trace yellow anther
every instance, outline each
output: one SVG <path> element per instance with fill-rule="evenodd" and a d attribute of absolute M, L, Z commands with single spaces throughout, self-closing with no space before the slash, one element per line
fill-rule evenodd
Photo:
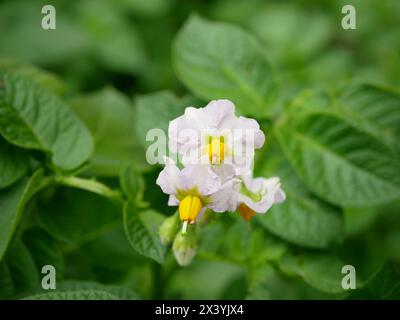
<path fill-rule="evenodd" d="M 180 201 L 179 206 L 180 219 L 183 221 L 186 221 L 190 223 L 194 223 L 203 206 L 201 201 L 199 197 L 195 196 L 191 196 L 189 195 Z"/>
<path fill-rule="evenodd" d="M 210 163 L 215 164 L 219 164 L 223 162 L 224 160 L 225 150 L 224 137 L 209 137 L 208 151 L 208 155 Z"/>
<path fill-rule="evenodd" d="M 244 220 L 249 221 L 256 215 L 256 212 L 243 203 L 241 203 L 238 208 L 239 211 L 241 215 Z"/>

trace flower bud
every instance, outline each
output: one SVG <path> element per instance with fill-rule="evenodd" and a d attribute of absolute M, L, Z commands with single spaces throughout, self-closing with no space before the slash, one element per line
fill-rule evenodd
<path fill-rule="evenodd" d="M 173 252 L 175 257 L 177 261 L 180 266 L 185 266 L 189 265 L 192 261 L 197 252 L 198 247 L 198 243 L 197 236 L 195 232 L 195 225 L 190 225 L 186 234 L 183 234 L 180 232 L 177 233 L 173 243 Z"/>
<path fill-rule="evenodd" d="M 179 232 L 181 225 L 178 212 L 176 212 L 176 213 L 169 217 L 165 219 L 163 223 L 161 225 L 159 231 L 160 239 L 163 244 L 167 245 L 171 244 L 174 239 L 176 234 Z"/>

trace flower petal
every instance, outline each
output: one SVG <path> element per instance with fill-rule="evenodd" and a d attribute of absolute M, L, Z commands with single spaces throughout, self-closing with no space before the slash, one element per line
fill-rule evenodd
<path fill-rule="evenodd" d="M 224 184 L 219 191 L 211 195 L 211 201 L 208 205 L 209 208 L 216 212 L 223 212 L 228 211 L 232 212 L 235 211 L 238 205 L 238 195 L 240 188 L 240 179 L 232 179 Z"/>
<path fill-rule="evenodd" d="M 201 196 L 207 196 L 218 191 L 221 185 L 221 181 L 217 174 L 213 172 L 210 166 L 206 165 L 199 164 L 197 165 L 190 165 L 184 168 L 181 173 L 180 178 L 180 185 L 182 189 L 187 190 L 196 188 Z"/>
<path fill-rule="evenodd" d="M 243 176 L 242 180 L 246 188 L 251 192 L 257 194 L 263 195 L 260 201 L 255 201 L 248 196 L 244 194 L 240 193 L 238 197 L 238 201 L 244 203 L 251 209 L 258 213 L 264 213 L 271 208 L 273 204 L 284 202 L 286 195 L 280 187 L 280 179 L 277 177 L 273 177 L 268 179 L 260 177 L 253 179 L 249 176 Z"/>
<path fill-rule="evenodd" d="M 165 166 L 164 168 L 160 173 L 156 181 L 156 184 L 160 186 L 163 192 L 170 195 L 175 194 L 177 189 L 179 186 L 179 181 L 180 171 L 173 160 L 172 159 L 168 157 L 164 157 Z"/>
<path fill-rule="evenodd" d="M 186 150 L 200 146 L 200 131 L 196 129 L 192 124 L 188 124 L 186 116 L 183 115 L 169 122 L 168 134 L 169 148 L 172 153 L 182 153 Z"/>
<path fill-rule="evenodd" d="M 168 206 L 177 206 L 179 205 L 179 201 L 176 197 L 175 195 L 170 195 L 168 201 Z"/>
<path fill-rule="evenodd" d="M 202 110 L 209 120 L 209 122 L 213 128 L 220 130 L 226 127 L 226 124 L 231 122 L 235 117 L 235 107 L 233 103 L 229 100 L 225 99 L 221 99 L 219 100 L 213 100 Z"/>
<path fill-rule="evenodd" d="M 237 134 L 234 135 L 235 143 L 241 142 L 244 146 L 249 145 L 254 147 L 252 148 L 258 149 L 262 147 L 265 141 L 265 136 L 256 120 L 244 117 L 240 117 L 236 119 L 234 125 L 233 123 L 233 128 Z M 238 132 L 241 133 L 242 134 L 238 134 Z"/>

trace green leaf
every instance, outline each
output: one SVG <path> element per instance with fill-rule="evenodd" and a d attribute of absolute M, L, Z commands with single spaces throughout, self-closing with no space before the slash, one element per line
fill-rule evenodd
<path fill-rule="evenodd" d="M 381 204 L 392 200 L 400 195 L 400 161 L 398 157 L 390 146 L 366 129 L 364 125 L 358 125 L 355 119 L 333 107 L 332 102 L 326 95 L 304 92 L 285 113 L 277 127 L 277 136 L 283 150 L 301 179 L 310 190 L 324 199 L 334 204 L 350 207 L 363 207 Z"/>
<path fill-rule="evenodd" d="M 313 248 L 325 248 L 339 241 L 343 236 L 343 223 L 342 218 L 338 212 L 317 199 L 312 197 L 304 197 L 291 193 L 289 189 L 285 189 L 288 198 L 283 204 L 277 205 L 265 215 L 258 215 L 258 219 L 267 230 L 280 237 L 290 242 L 304 247 Z"/>
<path fill-rule="evenodd" d="M 144 278 L 140 279 L 140 274 L 132 274 L 132 268 L 145 268 L 150 266 L 149 260 L 134 250 L 133 251 L 123 229 L 122 222 L 118 226 L 114 231 L 105 233 L 98 237 L 92 241 L 86 243 L 77 250 L 84 261 L 90 264 L 90 271 L 95 275 L 94 278 L 104 283 L 116 283 L 123 284 L 127 277 L 135 279 L 135 285 L 127 284 L 130 288 L 135 288 L 141 292 L 144 288 L 140 285 L 137 285 L 136 280 L 141 283 L 149 281 Z M 73 271 L 68 273 L 69 278 L 74 279 L 74 278 L 85 279 L 80 275 L 79 268 L 72 267 L 80 262 L 75 258 L 73 263 L 69 263 L 67 271 Z M 152 284 L 148 283 L 145 287 L 148 287 Z"/>
<path fill-rule="evenodd" d="M 62 95 L 65 90 L 64 84 L 61 79 L 51 72 L 40 69 L 32 65 L 27 64 L 23 64 L 13 59 L 0 58 L 0 69 L 16 72 L 36 82 L 40 85 L 44 87 L 52 92 L 57 95 Z"/>
<path fill-rule="evenodd" d="M 245 222 L 238 218 L 233 224 L 227 224 L 225 221 L 217 219 L 220 217 L 212 217 L 212 218 L 206 228 L 199 228 L 200 238 L 201 239 L 200 246 L 198 253 L 198 257 L 203 257 L 209 260 L 222 261 L 239 264 L 244 263 L 249 253 L 251 238 L 250 230 Z M 206 210 L 205 215 L 209 214 Z M 224 234 L 223 238 L 220 234 Z"/>
<path fill-rule="evenodd" d="M 87 33 L 89 42 L 93 48 L 94 57 L 100 61 L 103 65 L 113 71 L 123 73 L 135 73 L 139 71 L 143 71 L 146 64 L 146 57 L 143 44 L 139 34 L 136 29 L 134 24 L 129 21 L 116 7 L 115 4 L 99 1 L 95 3 L 90 1 L 80 1 L 77 9 L 80 15 L 80 21 L 83 26 L 83 30 Z"/>
<path fill-rule="evenodd" d="M 185 268 L 179 268 L 172 274 L 169 280 L 169 284 L 166 289 L 167 295 L 178 299 L 189 300 L 198 299 L 215 300 L 220 299 L 223 294 L 232 282 L 237 278 L 245 275 L 244 269 L 234 264 L 218 261 L 196 261 L 193 264 Z"/>
<path fill-rule="evenodd" d="M 77 290 L 79 291 L 57 292 L 53 292 L 41 294 L 30 296 L 23 298 L 23 300 L 119 300 L 116 296 L 102 290 Z"/>
<path fill-rule="evenodd" d="M 145 146 L 147 146 L 151 143 L 146 142 L 146 136 L 149 130 L 154 129 L 161 129 L 167 136 L 169 122 L 180 116 L 184 113 L 185 108 L 195 102 L 193 98 L 187 97 L 180 99 L 170 92 L 166 91 L 162 91 L 146 95 L 141 95 L 136 99 L 135 103 L 137 110 L 137 115 L 135 122 L 136 131 L 141 143 Z"/>
<path fill-rule="evenodd" d="M 198 255 L 201 258 L 205 258 L 209 260 L 224 261 L 242 266 L 247 265 L 253 267 L 265 263 L 265 261 L 278 261 L 284 253 L 287 247 L 286 243 L 282 241 L 260 228 L 252 230 L 247 222 L 246 222 L 238 215 L 234 217 L 234 223 L 228 223 L 217 215 L 211 218 L 206 228 L 199 229 L 200 234 L 199 238 L 201 239 Z"/>
<path fill-rule="evenodd" d="M 334 299 L 337 295 L 322 292 L 306 284 L 301 279 L 288 277 L 278 272 L 272 265 L 266 264 L 254 270 L 251 276 L 248 292 L 246 299 L 251 300 L 300 300 L 309 299 L 313 300 L 330 299 Z"/>
<path fill-rule="evenodd" d="M 289 253 L 280 261 L 279 268 L 285 273 L 289 275 L 302 277 L 301 278 L 309 285 L 323 292 L 330 293 L 343 293 L 344 291 L 341 285 L 342 280 L 344 276 L 341 271 L 345 263 L 337 257 L 321 253 L 306 253 L 304 252 L 299 254 Z"/>
<path fill-rule="evenodd" d="M 357 290 L 348 298 L 353 299 L 367 299 L 376 300 L 380 299 L 391 300 L 396 300 L 400 299 L 400 272 L 393 262 L 387 262 L 374 274 L 368 279 L 364 287 L 359 290 Z"/>
<path fill-rule="evenodd" d="M 113 285 L 106 285 L 94 282 L 88 281 L 61 281 L 57 286 L 57 291 L 67 292 L 72 291 L 90 290 L 95 291 L 104 291 L 120 299 L 125 300 L 139 300 L 140 298 L 137 293 L 130 289 L 125 287 Z"/>
<path fill-rule="evenodd" d="M 311 248 L 325 248 L 340 241 L 344 235 L 344 227 L 343 218 L 339 211 L 310 194 L 298 178 L 278 147 L 274 143 L 273 148 L 267 149 L 265 157 L 267 158 L 263 163 L 261 170 L 258 170 L 258 175 L 266 177 L 278 176 L 281 180 L 282 187 L 286 194 L 286 200 L 281 204 L 274 205 L 266 214 L 257 215 L 257 218 L 266 229 L 276 235 L 294 244 Z"/>
<path fill-rule="evenodd" d="M 13 296 L 15 292 L 15 289 L 13 281 L 11 274 L 11 272 L 5 260 L 0 261 L 0 297 L 1 299 L 5 299 L 9 298 Z"/>
<path fill-rule="evenodd" d="M 145 151 L 139 142 L 134 123 L 139 117 L 132 104 L 127 97 L 112 88 L 108 87 L 98 92 L 85 96 L 78 97 L 71 101 L 71 106 L 76 113 L 85 123 L 91 132 L 94 138 L 94 152 L 91 159 L 91 165 L 90 172 L 97 175 L 108 176 L 118 176 L 120 169 L 126 164 L 132 164 L 138 170 L 145 170 L 148 166 L 145 157 Z"/>
<path fill-rule="evenodd" d="M 260 11 L 260 6 L 266 3 L 262 0 L 242 1 L 240 0 L 221 0 L 212 4 L 210 15 L 211 17 L 216 20 L 224 21 L 241 24 L 244 24 L 249 21 L 249 17 Z"/>
<path fill-rule="evenodd" d="M 0 136 L 0 190 L 11 185 L 24 176 L 27 172 L 29 168 L 28 156 L 25 151 L 14 146 L 8 143 L 2 138 Z"/>
<path fill-rule="evenodd" d="M 88 38 L 84 32 L 80 29 L 78 24 L 74 18 L 74 11 L 70 9 L 72 8 L 57 2 L 56 10 L 62 10 L 63 14 L 57 13 L 56 30 L 43 30 L 41 27 L 41 20 L 44 16 L 41 13 L 42 8 L 45 3 L 41 1 L 27 1 L 16 0 L 11 3 L 2 2 L 0 9 L 0 30 L 5 31 L 0 34 L 0 52 L 2 56 L 13 57 L 19 60 L 46 66 L 65 65 L 69 62 L 77 63 L 75 59 L 80 58 L 90 50 Z"/>
<path fill-rule="evenodd" d="M 135 207 L 132 202 L 128 202 L 125 206 L 124 211 L 124 227 L 126 235 L 132 247 L 141 254 L 154 260 L 159 263 L 163 263 L 166 253 L 166 247 L 162 244 L 158 234 L 158 231 L 164 219 L 164 216 L 153 210 L 146 210 L 139 212 Z"/>
<path fill-rule="evenodd" d="M 359 234 L 364 231 L 368 229 L 376 220 L 380 212 L 375 208 L 344 208 L 343 210 L 345 222 L 346 235 L 351 236 Z"/>
<path fill-rule="evenodd" d="M 15 73 L 7 72 L 0 72 L 0 132 L 9 142 L 25 148 L 31 148 L 46 151 L 51 153 L 53 162 L 62 169 L 69 170 L 76 168 L 85 162 L 89 157 L 92 151 L 93 143 L 90 134 L 86 128 L 61 100 L 34 82 Z"/>
<path fill-rule="evenodd" d="M 62 278 L 64 267 L 64 258 L 62 253 L 61 248 L 55 239 L 42 229 L 38 227 L 34 227 L 26 231 L 23 235 L 23 240 L 26 246 L 29 250 L 37 266 L 38 270 L 41 270 L 43 266 L 48 265 L 54 266 L 57 272 L 57 280 Z"/>
<path fill-rule="evenodd" d="M 305 8 L 301 6 L 296 7 L 291 3 L 279 3 L 275 4 L 269 4 L 258 9 L 257 13 L 247 19 L 247 23 L 252 31 L 261 39 L 265 46 L 268 56 L 281 63 L 295 62 L 302 63 L 317 54 L 324 46 L 328 45 L 333 35 L 333 21 L 330 20 L 329 16 L 315 11 L 310 12 Z"/>
<path fill-rule="evenodd" d="M 395 148 L 397 152 L 400 152 L 400 101 L 400 94 L 390 90 L 376 86 L 367 84 L 361 84 L 352 87 L 345 92 L 338 100 L 338 105 L 341 106 L 340 110 L 347 113 L 356 119 L 358 125 L 362 125 L 365 130 L 368 130 L 379 138 Z"/>
<path fill-rule="evenodd" d="M 120 180 L 121 189 L 124 193 L 129 199 L 133 199 L 137 204 L 142 202 L 145 187 L 145 183 L 143 177 L 137 171 L 133 166 L 126 166 L 121 169 L 119 180 Z"/>
<path fill-rule="evenodd" d="M 174 4 L 173 0 L 149 0 L 145 1 L 137 0 L 107 0 L 114 5 L 116 2 L 120 4 L 123 10 L 128 10 L 134 14 L 139 15 L 145 17 L 149 17 L 154 18 L 165 14 L 170 11 Z"/>
<path fill-rule="evenodd" d="M 7 264 L 10 271 L 13 282 L 13 285 L 16 291 L 15 293 L 32 290 L 37 290 L 40 284 L 39 275 L 39 271 L 36 266 L 33 258 L 31 254 L 27 248 L 24 244 L 20 239 L 15 239 L 11 244 L 5 256 L 5 261 Z"/>
<path fill-rule="evenodd" d="M 43 200 L 39 198 L 39 209 L 35 216 L 40 227 L 46 230 L 53 238 L 71 245 L 76 245 L 93 239 L 103 232 L 114 228 L 121 223 L 120 207 L 107 199 L 96 194 L 89 192 L 63 187 L 56 190 L 50 199 Z"/>
<path fill-rule="evenodd" d="M 0 261 L 6 250 L 10 240 L 18 224 L 21 215 L 23 211 L 24 206 L 31 197 L 48 183 L 49 179 L 43 178 L 43 170 L 39 169 L 34 173 L 30 179 L 23 179 L 9 188 L 0 191 Z"/>
<path fill-rule="evenodd" d="M 173 63 L 178 77 L 193 93 L 206 100 L 225 98 L 232 100 L 238 107 L 241 113 L 256 116 L 263 116 L 268 115 L 268 103 L 272 97 L 274 84 L 271 68 L 264 55 L 261 47 L 254 37 L 239 27 L 225 23 L 208 21 L 197 16 L 192 16 L 185 24 L 177 36 L 173 45 Z"/>

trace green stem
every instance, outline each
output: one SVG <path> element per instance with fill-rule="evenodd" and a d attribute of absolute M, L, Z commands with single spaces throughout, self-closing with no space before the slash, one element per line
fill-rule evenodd
<path fill-rule="evenodd" d="M 114 190 L 110 188 L 104 184 L 100 182 L 93 180 L 86 179 L 73 176 L 56 176 L 55 181 L 60 184 L 63 185 L 80 189 L 89 191 L 97 194 L 119 203 L 122 203 L 124 200 L 122 195 L 120 191 Z"/>

